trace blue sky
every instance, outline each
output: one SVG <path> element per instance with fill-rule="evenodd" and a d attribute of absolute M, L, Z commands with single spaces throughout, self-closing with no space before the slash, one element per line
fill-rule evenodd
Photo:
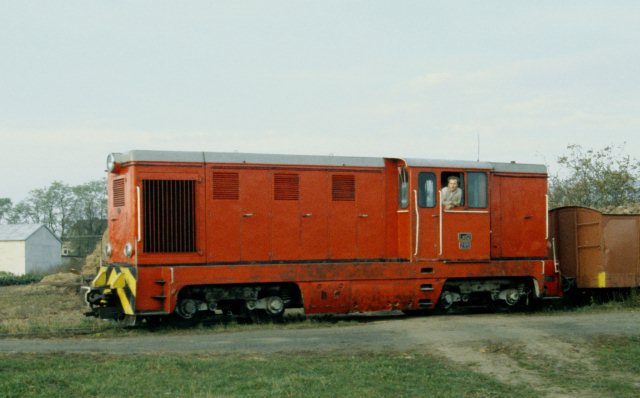
<path fill-rule="evenodd" d="M 0 197 L 22 200 L 30 190 L 60 180 L 76 185 L 103 176 L 106 154 L 134 149 L 160 149 L 438 158 L 476 160 L 480 138 L 480 160 L 546 163 L 557 173 L 555 161 L 574 142 L 593 149 L 626 142 L 626 153 L 640 159 L 640 1 L 283 1 L 58 1 L 5 1 L 0 4 Z"/>

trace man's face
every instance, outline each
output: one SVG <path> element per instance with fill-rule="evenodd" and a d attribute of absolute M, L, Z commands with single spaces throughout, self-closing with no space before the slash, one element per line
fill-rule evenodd
<path fill-rule="evenodd" d="M 454 179 L 452 179 L 448 181 L 448 188 L 450 191 L 454 191 L 457 189 L 458 185 L 458 181 Z"/>

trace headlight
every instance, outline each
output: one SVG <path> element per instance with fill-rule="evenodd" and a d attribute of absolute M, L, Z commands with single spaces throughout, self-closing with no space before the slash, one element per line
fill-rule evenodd
<path fill-rule="evenodd" d="M 116 172 L 118 167 L 118 165 L 116 161 L 115 153 L 110 153 L 107 157 L 107 161 L 106 163 L 108 172 Z"/>
<path fill-rule="evenodd" d="M 124 255 L 127 257 L 131 257 L 133 253 L 133 249 L 132 244 L 128 242 L 125 246 L 123 250 Z"/>
<path fill-rule="evenodd" d="M 110 257 L 112 253 L 112 247 L 109 242 L 104 247 L 104 253 L 106 257 Z"/>

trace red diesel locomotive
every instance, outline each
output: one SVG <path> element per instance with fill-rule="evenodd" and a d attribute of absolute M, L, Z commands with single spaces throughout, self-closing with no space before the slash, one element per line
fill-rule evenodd
<path fill-rule="evenodd" d="M 286 308 L 303 308 L 306 314 L 401 310 L 406 312 L 464 305 L 517 305 L 560 295 L 558 265 L 548 254 L 547 177 L 545 165 L 413 159 L 154 151 L 133 151 L 108 156 L 108 215 L 109 243 L 105 249 L 107 264 L 102 266 L 85 295 L 94 315 L 104 318 L 156 317 L 170 315 L 189 321 L 217 311 L 261 317 L 280 318 Z M 440 203 L 441 190 L 450 176 L 458 177 L 462 192 L 461 205 L 446 210 Z"/>

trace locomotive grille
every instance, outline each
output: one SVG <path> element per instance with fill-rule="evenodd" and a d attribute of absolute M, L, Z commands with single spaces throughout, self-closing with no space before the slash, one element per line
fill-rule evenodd
<path fill-rule="evenodd" d="M 299 200 L 299 176 L 296 174 L 289 174 L 276 173 L 274 176 L 274 200 Z"/>
<path fill-rule="evenodd" d="M 239 173 L 219 172 L 213 172 L 213 199 L 239 200 Z"/>
<path fill-rule="evenodd" d="M 144 252 L 151 253 L 169 253 L 196 252 L 195 215 L 195 180 L 143 180 L 143 214 L 144 218 L 143 225 L 144 238 L 143 247 Z"/>
<path fill-rule="evenodd" d="M 332 201 L 355 201 L 356 184 L 354 175 L 332 175 Z"/>
<path fill-rule="evenodd" d="M 125 205 L 125 179 L 118 179 L 113 181 L 113 203 L 114 207 L 121 207 Z"/>

